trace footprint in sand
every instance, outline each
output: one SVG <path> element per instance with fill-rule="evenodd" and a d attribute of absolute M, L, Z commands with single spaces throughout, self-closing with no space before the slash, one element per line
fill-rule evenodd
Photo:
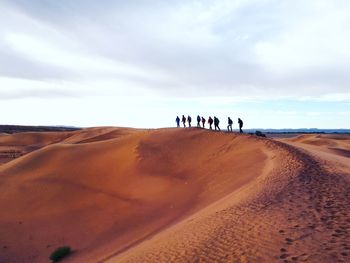
<path fill-rule="evenodd" d="M 283 253 L 280 255 L 280 259 L 286 259 L 289 255 L 285 253 Z"/>
<path fill-rule="evenodd" d="M 285 238 L 286 243 L 287 245 L 291 245 L 293 242 L 293 240 L 289 238 Z"/>

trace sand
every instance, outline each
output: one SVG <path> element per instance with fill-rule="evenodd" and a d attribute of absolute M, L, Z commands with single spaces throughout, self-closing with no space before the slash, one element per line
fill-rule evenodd
<path fill-rule="evenodd" d="M 22 150 L 21 155 L 7 158 L 0 166 L 0 262 L 48 262 L 49 255 L 57 246 L 70 245 L 74 252 L 64 262 L 333 262 L 350 261 L 350 186 L 349 182 L 350 166 L 349 158 L 350 136 L 340 135 L 308 135 L 277 140 L 246 135 L 221 133 L 198 129 L 172 129 L 142 130 L 107 127 L 99 127 L 70 132 L 34 133 L 23 133 L 12 135 L 0 135 L 0 152 L 12 149 Z"/>

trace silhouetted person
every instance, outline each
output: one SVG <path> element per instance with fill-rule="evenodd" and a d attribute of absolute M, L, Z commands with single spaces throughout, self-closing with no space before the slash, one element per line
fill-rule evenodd
<path fill-rule="evenodd" d="M 231 118 L 229 116 L 228 118 L 228 126 L 227 127 L 228 131 L 231 131 L 232 133 L 232 126 L 233 122 Z"/>
<path fill-rule="evenodd" d="M 205 128 L 205 124 L 206 120 L 204 117 L 201 117 L 202 125 L 203 130 Z"/>
<path fill-rule="evenodd" d="M 201 128 L 200 127 L 201 118 L 198 114 L 197 116 L 197 127 Z"/>
<path fill-rule="evenodd" d="M 210 115 L 208 120 L 209 126 L 209 127 L 212 131 L 212 129 L 213 120 Z"/>
<path fill-rule="evenodd" d="M 183 114 L 182 116 L 182 122 L 184 127 L 186 127 L 186 118 Z"/>
<path fill-rule="evenodd" d="M 191 123 L 192 119 L 190 115 L 189 114 L 187 119 L 188 121 L 189 127 L 191 127 Z"/>
<path fill-rule="evenodd" d="M 243 128 L 243 121 L 239 118 L 238 117 L 238 121 L 240 132 L 241 133 L 243 133 L 242 126 Z"/>
<path fill-rule="evenodd" d="M 177 127 L 180 127 L 180 119 L 178 115 L 176 118 Z"/>
<path fill-rule="evenodd" d="M 214 124 L 215 130 L 219 130 L 220 132 L 219 123 L 220 121 L 219 120 L 215 115 L 214 118 Z"/>

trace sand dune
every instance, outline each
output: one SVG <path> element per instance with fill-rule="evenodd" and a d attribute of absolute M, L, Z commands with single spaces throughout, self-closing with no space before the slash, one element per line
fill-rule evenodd
<path fill-rule="evenodd" d="M 70 137 L 75 132 L 27 132 L 23 133 L 9 134 L 1 136 L 0 137 L 0 145 L 3 146 L 31 146 L 29 145 L 43 146 L 54 143 L 59 142 L 66 138 Z"/>
<path fill-rule="evenodd" d="M 336 167 L 340 171 L 348 172 L 347 167 L 349 163 L 350 151 L 350 135 L 327 135 L 323 134 L 321 135 L 305 135 L 296 137 L 291 139 L 281 140 L 282 141 L 293 145 L 297 147 L 302 148 L 313 154 L 313 156 L 317 156 L 320 161 L 329 163 L 330 161 L 333 165 L 330 166 Z"/>
<path fill-rule="evenodd" d="M 348 261 L 350 250 L 348 231 L 350 227 L 350 186 L 348 180 L 350 169 L 348 158 L 333 149 L 349 151 L 349 137 L 312 136 L 277 141 L 248 135 L 218 133 L 199 129 L 174 129 L 142 130 L 102 127 L 62 133 L 32 133 L 0 136 L 0 147 L 17 147 L 36 146 L 37 148 L 0 166 L 0 259 L 5 262 L 46 262 L 53 249 L 62 245 L 70 245 L 75 252 L 65 261 L 70 262 L 281 262 L 321 262 Z"/>
<path fill-rule="evenodd" d="M 324 134 L 320 135 L 315 135 L 309 134 L 307 135 L 301 135 L 287 140 L 287 141 L 312 145 L 319 146 L 333 147 L 344 148 L 349 148 L 350 146 L 350 135 L 328 135 Z"/>
<path fill-rule="evenodd" d="M 71 136 L 75 132 L 24 132 L 26 133 L 5 134 L 7 133 L 0 134 L 0 164 L 8 162 L 18 157 L 38 149 L 47 145 L 59 142 Z"/>

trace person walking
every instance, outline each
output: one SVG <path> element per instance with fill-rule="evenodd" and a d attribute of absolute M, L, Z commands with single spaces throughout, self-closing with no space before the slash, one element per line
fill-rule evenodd
<path fill-rule="evenodd" d="M 177 127 L 180 127 L 180 119 L 178 115 L 176 118 Z"/>
<path fill-rule="evenodd" d="M 198 114 L 197 116 L 197 127 L 199 127 L 200 129 L 201 125 L 200 127 L 201 118 Z"/>
<path fill-rule="evenodd" d="M 187 119 L 188 121 L 189 127 L 191 127 L 191 123 L 192 119 L 190 115 L 189 114 Z"/>
<path fill-rule="evenodd" d="M 229 132 L 231 131 L 232 133 L 232 126 L 233 122 L 231 118 L 229 116 L 228 118 L 228 124 L 227 128 Z"/>
<path fill-rule="evenodd" d="M 221 131 L 219 126 L 219 122 L 220 122 L 218 118 L 215 116 L 214 117 L 214 124 L 215 130 L 217 130 Z"/>
<path fill-rule="evenodd" d="M 239 118 L 238 117 L 238 121 L 240 132 L 241 133 L 243 133 L 242 126 L 243 128 L 243 121 Z"/>
<path fill-rule="evenodd" d="M 213 118 L 212 120 L 211 116 L 209 116 L 208 121 L 210 130 L 212 130 Z"/>
<path fill-rule="evenodd" d="M 205 124 L 206 120 L 202 115 L 201 119 L 202 123 L 202 128 L 204 129 L 205 128 Z"/>
<path fill-rule="evenodd" d="M 186 126 L 186 118 L 183 114 L 182 116 L 182 122 L 185 129 Z"/>

